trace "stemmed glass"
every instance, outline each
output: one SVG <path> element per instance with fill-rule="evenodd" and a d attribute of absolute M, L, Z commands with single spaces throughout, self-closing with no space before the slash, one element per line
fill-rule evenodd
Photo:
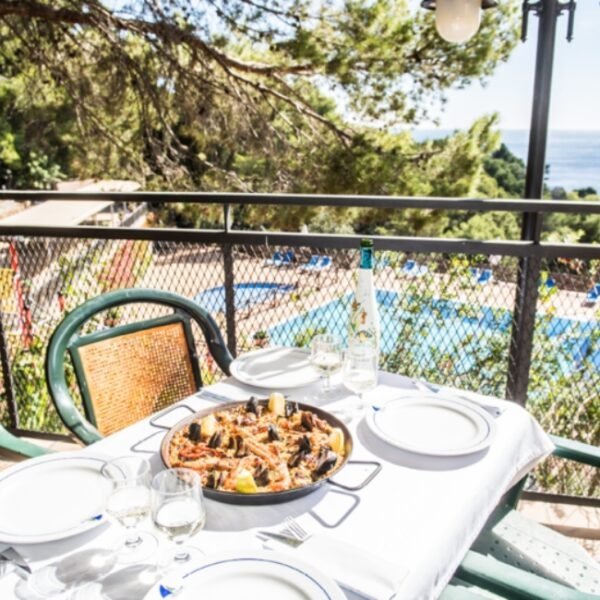
<path fill-rule="evenodd" d="M 182 544 L 197 532 L 205 526 L 206 512 L 202 491 L 200 475 L 191 469 L 179 468 L 164 470 L 157 474 L 152 481 L 152 515 L 155 526 L 177 545 L 172 561 L 178 566 L 190 560 L 192 552 L 201 552 L 195 549 L 183 548 Z"/>
<path fill-rule="evenodd" d="M 107 499 L 106 510 L 107 514 L 126 528 L 126 535 L 124 543 L 118 555 L 119 562 L 124 563 L 138 562 L 147 557 L 156 549 L 157 539 L 149 533 L 137 531 L 137 526 L 150 515 L 150 496 L 151 470 L 149 462 L 143 458 L 135 456 L 124 456 L 108 462 L 102 467 L 102 474 L 112 483 L 112 490 Z"/>
<path fill-rule="evenodd" d="M 349 390 L 358 396 L 358 402 L 351 408 L 355 411 L 362 411 L 365 407 L 364 394 L 376 388 L 378 376 L 378 357 L 376 349 L 373 345 L 356 343 L 350 346 L 344 354 L 343 371 L 342 375 L 344 386 Z"/>
<path fill-rule="evenodd" d="M 342 353 L 341 340 L 337 335 L 331 334 L 319 334 L 314 337 L 311 343 L 311 362 L 323 378 L 322 391 L 325 395 L 331 391 L 331 376 L 340 371 L 342 364 Z"/>

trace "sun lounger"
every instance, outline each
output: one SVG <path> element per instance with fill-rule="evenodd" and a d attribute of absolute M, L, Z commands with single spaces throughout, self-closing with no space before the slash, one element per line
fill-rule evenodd
<path fill-rule="evenodd" d="M 311 271 L 316 269 L 321 259 L 321 256 L 317 255 L 313 255 L 308 262 L 300 266 L 299 269 L 302 270 Z"/>
<path fill-rule="evenodd" d="M 281 263 L 279 266 L 290 266 L 294 263 L 295 259 L 295 255 L 292 251 L 288 251 L 284 253 Z"/>
<path fill-rule="evenodd" d="M 586 302 L 589 304 L 596 304 L 600 299 L 600 283 L 597 283 L 592 289 L 587 292 L 586 297 Z"/>
<path fill-rule="evenodd" d="M 412 260 L 408 260 L 403 266 L 402 268 L 402 272 L 406 274 L 412 274 L 414 269 L 418 266 L 417 265 L 416 261 Z"/>
<path fill-rule="evenodd" d="M 273 255 L 271 259 L 265 259 L 264 264 L 267 265 L 276 266 L 280 266 L 284 258 L 282 253 L 278 251 L 276 251 Z"/>
<path fill-rule="evenodd" d="M 493 273 L 491 269 L 482 269 L 480 274 L 477 280 L 476 281 L 477 284 L 481 285 L 485 285 L 489 283 L 493 280 Z"/>
<path fill-rule="evenodd" d="M 416 262 L 412 261 L 413 264 L 412 268 L 408 268 L 410 260 L 404 266 L 402 270 L 404 274 L 410 277 L 421 277 L 425 275 L 428 271 L 428 267 L 425 265 L 420 265 Z"/>
<path fill-rule="evenodd" d="M 333 263 L 332 264 L 332 260 L 330 256 L 322 256 L 315 267 L 314 268 L 315 271 L 322 271 L 331 267 Z"/>

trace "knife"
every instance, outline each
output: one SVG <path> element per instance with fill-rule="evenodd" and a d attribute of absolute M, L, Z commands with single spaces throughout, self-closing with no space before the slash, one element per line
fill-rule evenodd
<path fill-rule="evenodd" d="M 257 532 L 259 534 L 268 537 L 295 547 L 300 546 L 305 540 L 300 540 L 294 537 L 278 533 L 267 531 L 262 530 Z"/>

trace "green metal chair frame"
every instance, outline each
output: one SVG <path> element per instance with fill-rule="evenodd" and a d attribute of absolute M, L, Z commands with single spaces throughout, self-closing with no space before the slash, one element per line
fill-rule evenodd
<path fill-rule="evenodd" d="M 42 447 L 19 438 L 8 431 L 0 424 L 0 448 L 5 449 L 20 455 L 30 458 L 42 455 L 47 454 L 49 451 Z"/>
<path fill-rule="evenodd" d="M 598 595 L 584 592 L 550 580 L 538 575 L 518 568 L 477 552 L 469 551 L 455 574 L 458 579 L 470 585 L 484 589 L 502 597 L 529 600 L 590 600 L 600 598 Z M 553 455 L 600 469 L 600 448 L 579 442 L 555 436 L 550 436 L 555 446 Z M 525 484 L 525 477 L 504 497 L 504 504 L 499 507 L 500 510 L 510 511 L 515 509 Z M 451 588 L 442 598 L 449 600 L 460 597 L 457 588 Z M 491 526 L 489 520 L 484 530 Z M 465 598 L 468 598 L 468 590 L 465 590 Z"/>
<path fill-rule="evenodd" d="M 196 353 L 191 327 L 191 321 L 197 322 L 202 331 L 211 354 L 222 371 L 229 375 L 229 368 L 233 359 L 224 341 L 218 326 L 210 314 L 195 302 L 177 294 L 165 291 L 148 289 L 124 289 L 110 292 L 89 300 L 76 308 L 66 316 L 53 333 L 48 346 L 45 365 L 48 389 L 58 413 L 65 426 L 86 444 L 91 444 L 103 438 L 94 425 L 93 408 L 77 356 L 77 349 L 86 343 L 104 340 L 126 334 L 144 330 L 163 324 L 181 320 L 183 324 L 191 359 L 195 357 Z M 124 305 L 141 303 L 162 305 L 174 309 L 174 313 L 166 317 L 142 321 L 101 331 L 85 336 L 80 334 L 81 327 L 98 313 Z M 65 375 L 65 356 L 67 351 L 71 354 L 84 404 L 85 417 L 76 407 L 71 396 Z M 196 360 L 191 360 L 192 368 L 198 389 L 203 385 Z"/>

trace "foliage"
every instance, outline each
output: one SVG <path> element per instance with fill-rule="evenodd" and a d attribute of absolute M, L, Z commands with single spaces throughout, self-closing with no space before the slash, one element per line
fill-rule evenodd
<path fill-rule="evenodd" d="M 478 264 L 466 257 L 456 256 L 451 260 L 442 292 L 432 295 L 432 281 L 413 280 L 394 308 L 394 320 L 400 324 L 398 337 L 394 349 L 382 357 L 382 363 L 386 370 L 444 385 L 454 386 L 497 397 L 505 396 L 511 314 L 508 310 L 485 307 L 443 300 L 457 295 L 453 292 L 468 284 L 469 268 Z M 579 432 L 585 442 L 595 445 L 600 444 L 600 398 L 597 392 L 597 382 L 600 377 L 594 358 L 600 351 L 600 328 L 593 327 L 583 332 L 576 321 L 561 333 L 557 332 L 552 320 L 552 299 L 555 294 L 551 291 L 540 300 L 545 309 L 536 319 L 532 366 L 530 374 L 529 409 L 545 428 L 555 434 L 573 438 L 574 432 Z M 536 473 L 538 484 L 564 493 L 594 495 L 600 493 L 599 478 L 587 477 L 574 467 L 558 468 L 554 462 L 544 464 Z M 424 354 L 422 340 L 427 338 L 432 329 L 443 328 L 449 318 L 459 318 L 465 322 L 479 323 L 478 334 L 459 335 L 458 324 L 454 336 L 441 347 L 433 347 L 429 354 Z"/>
<path fill-rule="evenodd" d="M 143 0 L 125 7 L 115 3 L 33 0 L 20 3 L 4 0 L 0 1 L 0 66 L 11 85 L 19 86 L 15 107 L 20 118 L 34 106 L 58 148 L 66 148 L 57 161 L 66 172 L 86 176 L 124 176 L 142 180 L 147 187 L 260 190 L 265 188 L 293 191 L 307 165 L 318 168 L 321 148 L 361 147 L 365 125 L 416 124 L 443 101 L 446 90 L 486 78 L 508 57 L 517 40 L 517 10 L 511 2 L 485 13 L 480 33 L 465 45 L 449 45 L 437 35 L 431 13 L 409 9 L 406 0 L 348 0 L 344 2 L 293 0 L 258 3 L 251 0 L 214 0 L 190 3 L 185 0 Z M 367 143 L 385 153 L 378 140 Z M 8 132 L 13 135 L 20 127 L 13 123 Z"/>
<path fill-rule="evenodd" d="M 513 154 L 503 142 L 499 149 L 492 153 L 484 162 L 484 169 L 489 176 L 495 179 L 499 187 L 508 197 L 515 198 L 519 198 L 523 196 L 525 188 L 525 176 L 526 172 L 524 162 Z"/>
<path fill-rule="evenodd" d="M 293 345 L 296 347 L 304 348 L 309 347 L 313 338 L 317 335 L 327 333 L 327 328 L 323 326 L 317 327 L 309 326 L 301 331 L 295 335 Z"/>

